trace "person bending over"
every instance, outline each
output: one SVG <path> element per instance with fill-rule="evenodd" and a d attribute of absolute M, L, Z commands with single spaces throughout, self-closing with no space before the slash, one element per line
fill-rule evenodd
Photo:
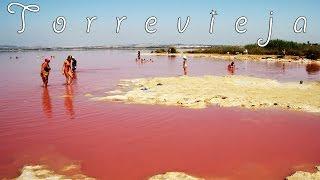
<path fill-rule="evenodd" d="M 43 83 L 43 86 L 45 87 L 49 86 L 48 85 L 49 74 L 51 69 L 49 63 L 50 63 L 50 59 L 46 58 L 42 64 L 41 66 L 41 70 L 40 75 L 42 79 Z"/>

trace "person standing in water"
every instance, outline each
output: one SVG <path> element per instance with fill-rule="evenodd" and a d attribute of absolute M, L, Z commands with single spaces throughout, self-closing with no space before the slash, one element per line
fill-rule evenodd
<path fill-rule="evenodd" d="M 228 69 L 234 69 L 235 67 L 235 66 L 234 62 L 230 62 L 232 63 L 228 65 Z"/>
<path fill-rule="evenodd" d="M 76 68 L 77 70 L 77 61 L 73 56 L 72 59 L 72 66 L 73 78 L 76 79 L 77 79 Z"/>
<path fill-rule="evenodd" d="M 77 68 L 77 61 L 73 56 L 72 58 L 72 71 L 75 72 Z"/>
<path fill-rule="evenodd" d="M 228 72 L 232 75 L 233 75 L 235 70 L 235 66 L 234 62 L 231 62 L 231 64 L 229 64 L 227 70 L 228 68 Z"/>
<path fill-rule="evenodd" d="M 72 56 L 68 56 L 66 60 L 64 61 L 62 69 L 62 73 L 66 78 L 66 85 L 71 85 L 72 83 L 73 78 L 72 63 Z"/>
<path fill-rule="evenodd" d="M 138 60 L 140 60 L 141 56 L 141 52 L 139 50 L 137 56 L 138 56 Z"/>
<path fill-rule="evenodd" d="M 41 76 L 43 82 L 43 86 L 45 87 L 49 86 L 48 85 L 49 74 L 51 69 L 49 63 L 50 63 L 50 59 L 46 58 L 44 62 L 42 63 L 41 68 L 40 76 Z"/>
<path fill-rule="evenodd" d="M 184 75 L 187 75 L 187 58 L 184 54 L 183 59 L 183 65 Z"/>

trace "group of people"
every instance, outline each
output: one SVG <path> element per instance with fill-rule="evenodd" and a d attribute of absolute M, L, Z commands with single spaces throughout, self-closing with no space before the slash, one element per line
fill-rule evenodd
<path fill-rule="evenodd" d="M 155 62 L 151 59 L 148 59 L 150 60 L 142 58 L 141 57 L 141 53 L 142 52 L 138 51 L 136 61 L 137 63 L 141 63 L 141 64 L 149 62 Z"/>
<path fill-rule="evenodd" d="M 227 69 L 230 74 L 234 74 L 236 68 L 235 65 L 234 61 L 232 61 L 229 65 L 228 63 Z M 184 54 L 183 58 L 183 62 L 182 66 L 184 71 L 184 75 L 187 75 L 188 73 L 187 69 L 188 67 L 187 62 L 187 58 Z"/>
<path fill-rule="evenodd" d="M 70 55 L 69 55 L 65 61 L 64 62 L 61 71 L 64 76 L 65 76 L 66 80 L 66 85 L 71 85 L 73 80 L 75 77 L 75 72 L 77 68 L 77 62 L 75 58 Z M 42 79 L 43 83 L 43 86 L 46 87 L 48 86 L 49 76 L 51 70 L 50 63 L 50 62 L 53 58 L 53 56 L 49 57 L 51 58 L 45 58 L 44 61 L 41 66 L 41 70 L 40 75 Z"/>
<path fill-rule="evenodd" d="M 66 80 L 66 85 L 71 85 L 73 81 L 74 78 L 75 80 L 75 72 L 77 68 L 77 61 L 73 56 L 69 55 L 65 61 L 64 60 L 63 65 L 61 71 L 64 76 L 65 76 Z M 49 57 L 51 58 L 45 58 L 44 61 L 41 66 L 41 70 L 40 75 L 42 79 L 43 83 L 43 86 L 46 87 L 48 86 L 49 76 L 51 69 L 50 65 L 49 64 L 50 62 L 53 58 L 53 56 Z M 187 63 L 187 58 L 184 54 L 183 59 L 183 65 L 184 75 L 187 75 L 188 72 L 187 71 L 188 66 Z M 234 62 L 231 62 L 228 66 L 227 70 L 233 74 L 235 69 L 235 65 Z M 138 56 L 136 60 L 141 60 L 141 55 L 139 50 L 138 52 Z M 151 58 L 150 61 L 152 61 Z"/>
<path fill-rule="evenodd" d="M 183 63 L 182 65 L 184 73 L 184 75 L 187 75 L 188 73 L 187 69 L 188 70 L 187 58 L 186 55 L 183 55 L 182 60 L 183 58 Z M 227 69 L 230 74 L 234 74 L 236 68 L 235 67 L 235 63 L 232 61 L 229 65 L 228 63 Z M 142 52 L 138 51 L 136 60 L 137 62 L 139 61 L 143 62 L 148 60 L 146 60 L 141 58 L 141 53 Z M 151 59 L 149 60 L 153 62 Z"/>

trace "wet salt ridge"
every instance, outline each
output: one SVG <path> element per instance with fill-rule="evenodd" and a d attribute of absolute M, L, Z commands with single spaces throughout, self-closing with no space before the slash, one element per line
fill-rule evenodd
<path fill-rule="evenodd" d="M 115 88 L 120 79 L 131 79 L 144 77 L 173 76 L 183 75 L 182 62 L 181 58 L 155 57 L 142 57 L 148 59 L 153 58 L 153 63 L 139 64 L 135 63 L 136 51 L 75 51 L 71 52 L 36 52 L 0 53 L 0 179 L 17 177 L 21 168 L 26 165 L 45 165 L 57 172 L 71 164 L 79 165 L 82 174 L 99 179 L 108 179 L 119 180 L 126 179 L 139 180 L 170 171 L 179 171 L 208 179 L 222 178 L 229 179 L 282 179 L 298 170 L 311 170 L 320 163 L 318 138 L 320 134 L 320 116 L 316 114 L 276 110 L 258 110 L 252 111 L 243 109 L 211 107 L 199 110 L 163 106 L 131 105 L 119 103 L 90 101 L 86 94 L 100 95 Z M 235 63 L 237 68 L 235 74 L 275 79 L 285 82 L 290 81 L 318 81 L 320 72 L 313 70 L 308 72 L 305 64 L 287 63 L 284 70 L 282 63 L 240 61 Z M 207 75 L 227 75 L 226 65 L 231 62 L 219 60 L 215 61 L 198 58 L 188 62 L 190 76 Z M 59 73 L 64 59 L 69 53 L 77 58 L 79 69 L 75 83 L 69 87 L 64 86 L 64 77 Z M 41 59 L 44 55 L 57 57 L 51 62 L 52 71 L 47 89 L 42 88 L 39 74 Z"/>

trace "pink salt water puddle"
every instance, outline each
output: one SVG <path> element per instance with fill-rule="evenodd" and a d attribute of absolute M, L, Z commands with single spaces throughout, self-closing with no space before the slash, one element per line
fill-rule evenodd
<path fill-rule="evenodd" d="M 0 178 L 10 178 L 19 176 L 19 169 L 28 164 L 44 164 L 57 171 L 67 164 L 79 164 L 84 175 L 101 179 L 121 180 L 126 179 L 135 180 L 146 179 L 153 175 L 171 171 L 180 171 L 208 179 L 222 178 L 231 179 L 282 179 L 297 170 L 312 170 L 313 166 L 320 164 L 320 144 L 318 140 L 320 133 L 320 116 L 315 114 L 277 110 L 273 109 L 254 111 L 238 108 L 227 108 L 211 107 L 201 110 L 195 110 L 176 107 L 125 104 L 119 103 L 90 101 L 84 94 L 88 93 L 99 95 L 115 88 L 120 79 L 162 76 L 177 76 L 183 74 L 182 62 L 179 58 L 157 57 L 145 57 L 154 59 L 154 63 L 137 64 L 135 60 L 136 54 L 132 51 L 75 51 L 73 52 L 36 52 L 4 53 L 0 54 Z M 286 70 L 281 69 L 283 64 L 262 62 L 236 62 L 236 74 L 270 78 L 282 81 L 312 81 L 320 79 L 317 72 L 311 74 L 306 71 L 305 65 L 293 63 L 286 65 Z M 198 59 L 189 61 L 189 75 L 228 75 L 226 69 L 227 61 L 213 61 Z M 76 82 L 70 88 L 63 85 L 64 80 L 60 72 L 62 61 L 70 53 L 78 59 L 79 69 Z M 50 76 L 50 86 L 46 89 L 41 87 L 39 72 L 41 61 L 39 57 L 44 55 L 55 55 L 56 59 L 51 62 L 52 72 Z M 19 59 L 9 59 L 18 55 Z"/>

